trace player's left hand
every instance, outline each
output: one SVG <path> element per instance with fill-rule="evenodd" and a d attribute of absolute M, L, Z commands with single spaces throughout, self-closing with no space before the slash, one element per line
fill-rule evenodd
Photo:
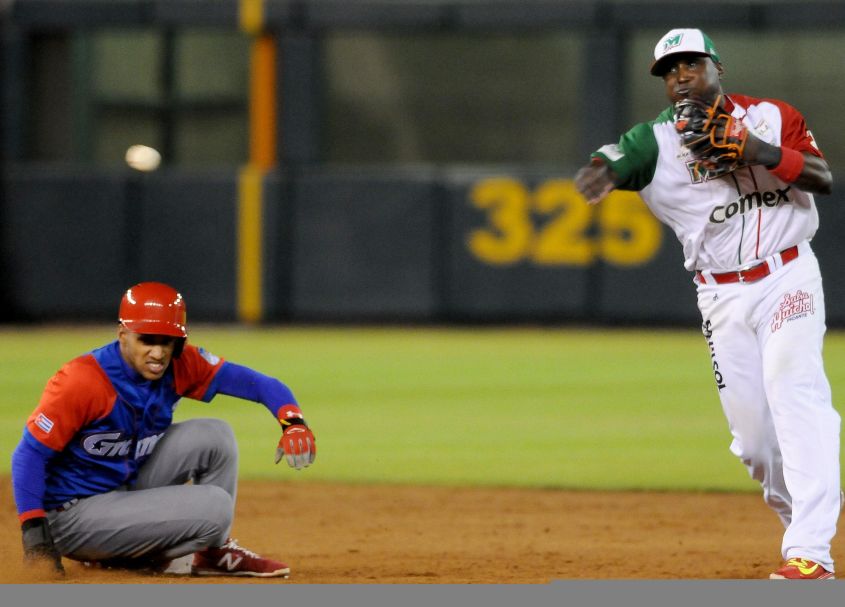
<path fill-rule="evenodd" d="M 298 470 L 306 467 L 313 463 L 316 457 L 316 444 L 313 432 L 306 425 L 294 425 L 285 430 L 276 451 L 276 464 L 284 457 L 285 457 L 289 466 Z"/>
<path fill-rule="evenodd" d="M 682 145 L 687 148 L 701 169 L 706 169 L 709 175 L 716 176 L 729 173 L 739 167 L 744 161 L 744 149 L 749 136 L 747 128 L 722 107 L 722 96 L 720 95 L 711 103 L 699 98 L 692 97 L 676 102 L 674 110 L 674 125 L 681 139 Z"/>
<path fill-rule="evenodd" d="M 300 409 L 293 405 L 286 405 L 279 410 L 278 415 L 279 420 L 284 429 L 275 453 L 275 463 L 278 464 L 284 456 L 289 466 L 298 470 L 307 467 L 315 461 L 316 455 L 316 440 L 312 430 L 306 424 Z"/>

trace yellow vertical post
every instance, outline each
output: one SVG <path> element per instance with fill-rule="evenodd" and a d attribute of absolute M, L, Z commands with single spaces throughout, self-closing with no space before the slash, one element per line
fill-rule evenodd
<path fill-rule="evenodd" d="M 241 168 L 239 176 L 237 226 L 238 250 L 238 287 L 237 298 L 239 319 L 248 322 L 259 322 L 262 318 L 262 224 L 262 184 L 263 172 L 253 164 L 248 164 Z"/>
<path fill-rule="evenodd" d="M 251 61 L 250 126 L 250 161 L 266 172 L 276 164 L 276 41 L 272 35 L 262 34 L 254 38 Z"/>
<path fill-rule="evenodd" d="M 257 322 L 263 319 L 263 250 L 262 246 L 263 226 L 263 177 L 276 163 L 276 40 L 264 31 L 264 0 L 240 0 L 240 29 L 253 37 L 250 58 L 249 125 L 249 161 L 241 170 L 239 175 L 237 227 L 238 272 L 237 301 L 239 319 L 246 322 Z"/>
<path fill-rule="evenodd" d="M 264 4 L 263 0 L 240 0 L 239 5 L 239 19 L 240 29 L 246 33 L 254 35 L 258 35 L 262 32 L 264 25 Z"/>

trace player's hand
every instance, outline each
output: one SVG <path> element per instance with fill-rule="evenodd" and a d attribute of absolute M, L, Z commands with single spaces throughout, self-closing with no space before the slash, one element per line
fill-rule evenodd
<path fill-rule="evenodd" d="M 691 97 L 680 100 L 675 104 L 673 118 L 682 146 L 686 148 L 696 163 L 696 168 L 701 172 L 706 171 L 709 177 L 724 175 L 737 169 L 749 160 L 745 155 L 745 148 L 749 135 L 747 128 L 730 114 L 722 104 L 724 98 L 718 94 L 713 102 L 697 97 Z"/>
<path fill-rule="evenodd" d="M 285 430 L 276 451 L 276 455 L 275 462 L 279 463 L 284 455 L 289 466 L 298 470 L 306 467 L 313 463 L 316 457 L 316 444 L 313 432 L 306 425 L 293 425 Z"/>
<path fill-rule="evenodd" d="M 283 429 L 283 434 L 276 450 L 275 461 L 277 465 L 284 456 L 289 466 L 299 470 L 308 466 L 313 463 L 316 457 L 316 442 L 314 434 L 305 422 L 300 409 L 293 405 L 286 405 L 279 410 L 278 417 Z"/>
<path fill-rule="evenodd" d="M 590 164 L 582 168 L 576 173 L 575 180 L 576 187 L 585 198 L 588 204 L 597 204 L 609 194 L 614 188 L 613 176 L 608 166 L 597 158 L 593 158 Z"/>
<path fill-rule="evenodd" d="M 56 571 L 62 574 L 66 573 L 61 561 L 61 555 L 55 546 L 51 534 L 48 520 L 43 517 L 27 519 L 21 526 L 24 555 L 25 560 L 29 561 L 42 560 L 51 563 Z"/>

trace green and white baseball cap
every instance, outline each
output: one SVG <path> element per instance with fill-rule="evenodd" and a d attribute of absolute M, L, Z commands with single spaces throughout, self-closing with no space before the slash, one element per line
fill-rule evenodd
<path fill-rule="evenodd" d="M 652 75 L 660 75 L 661 64 L 666 57 L 681 53 L 691 53 L 710 57 L 714 62 L 719 63 L 720 59 L 711 39 L 705 33 L 698 29 L 673 29 L 661 37 L 654 49 L 654 59 L 650 71 Z"/>

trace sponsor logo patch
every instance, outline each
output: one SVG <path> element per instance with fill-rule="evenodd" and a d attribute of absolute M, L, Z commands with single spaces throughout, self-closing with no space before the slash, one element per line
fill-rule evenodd
<path fill-rule="evenodd" d="M 54 426 L 54 422 L 45 415 L 43 413 L 39 413 L 34 422 L 36 426 L 48 434 L 50 433 Z"/>
<path fill-rule="evenodd" d="M 788 186 L 782 190 L 777 188 L 773 191 L 767 191 L 761 192 L 757 191 L 746 194 L 740 197 L 726 205 L 714 207 L 710 215 L 710 223 L 723 223 L 728 220 L 737 215 L 742 215 L 753 210 L 765 207 L 775 207 L 782 203 L 786 203 L 791 202 L 788 193 L 792 186 Z"/>
<path fill-rule="evenodd" d="M 775 313 L 771 325 L 772 334 L 780 329 L 784 323 L 793 321 L 814 314 L 814 308 L 813 295 L 798 289 L 794 294 L 790 293 L 785 294 L 779 305 L 778 309 Z"/>
<path fill-rule="evenodd" d="M 757 135 L 768 142 L 768 140 L 770 133 L 770 129 L 768 124 L 764 119 L 760 119 L 760 120 L 755 126 L 754 124 L 754 129 Z"/>

